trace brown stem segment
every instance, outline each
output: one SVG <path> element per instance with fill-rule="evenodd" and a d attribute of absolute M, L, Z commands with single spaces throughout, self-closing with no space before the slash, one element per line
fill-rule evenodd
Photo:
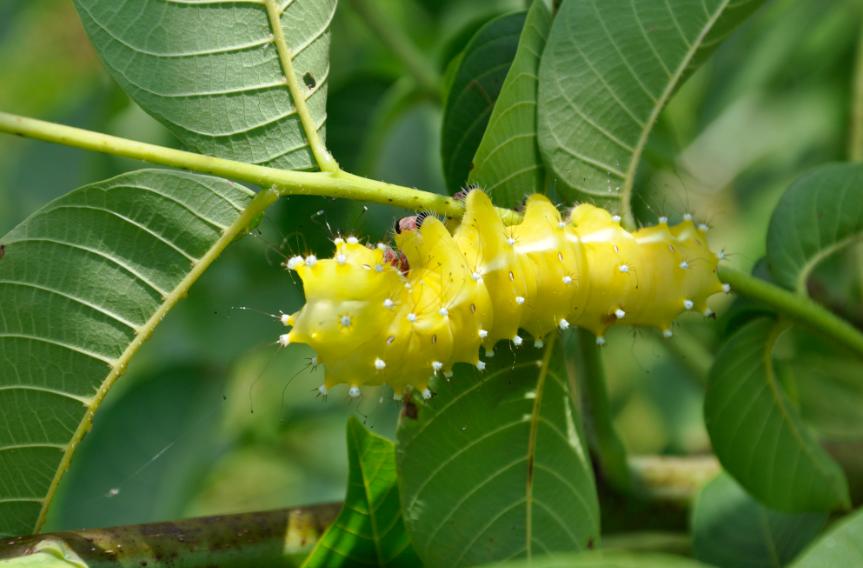
<path fill-rule="evenodd" d="M 38 557 L 38 551 L 50 547 L 56 550 L 64 550 L 73 558 L 75 554 L 90 568 L 129 566 L 153 568 L 163 566 L 191 568 L 217 566 L 224 568 L 253 566 L 282 567 L 298 566 L 328 525 L 334 520 L 340 509 L 339 503 L 309 507 L 250 513 L 207 517 L 160 523 L 53 533 L 0 540 L 0 568 L 27 565 L 28 557 Z"/>

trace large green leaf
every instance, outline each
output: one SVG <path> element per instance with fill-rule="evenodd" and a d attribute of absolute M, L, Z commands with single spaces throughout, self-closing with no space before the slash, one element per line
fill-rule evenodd
<path fill-rule="evenodd" d="M 404 416 L 400 424 L 398 452 L 399 480 L 406 523 L 419 556 L 431 566 L 459 566 L 551 552 L 584 550 L 596 544 L 599 537 L 599 516 L 597 496 L 589 457 L 563 365 L 560 341 L 551 340 L 543 352 L 524 347 L 515 359 L 501 348 L 483 373 L 463 365 L 456 368 L 456 378 L 438 384 L 436 397 L 419 407 L 417 417 Z"/>
<path fill-rule="evenodd" d="M 727 475 L 721 474 L 704 486 L 697 496 L 692 513 L 693 548 L 697 558 L 712 565 L 731 568 L 747 568 L 778 567 L 786 565 L 815 537 L 825 525 L 828 517 L 827 513 L 806 513 L 792 514 L 773 511 L 760 504 L 747 494 Z"/>
<path fill-rule="evenodd" d="M 501 206 L 512 207 L 518 205 L 524 195 L 544 191 L 544 169 L 537 142 L 537 107 L 539 63 L 552 22 L 551 8 L 546 0 L 534 0 L 526 19 L 519 41 L 517 51 L 494 107 L 486 129 L 473 160 L 473 167 L 468 178 L 470 182 L 480 184 Z"/>
<path fill-rule="evenodd" d="M 0 239 L 6 250 L 0 266 L 0 420 L 0 535 L 27 533 L 40 526 L 58 483 L 104 396 L 157 325 L 222 250 L 247 227 L 255 212 L 247 209 L 252 193 L 239 185 L 211 177 L 169 171 L 143 170 L 85 186 L 45 206 Z"/>
<path fill-rule="evenodd" d="M 449 191 L 454 192 L 464 185 L 472 168 L 472 160 L 482 138 L 497 98 L 517 50 L 520 34 L 525 21 L 525 13 L 514 13 L 495 18 L 483 26 L 473 37 L 457 62 L 445 103 L 441 138 L 442 155 L 445 177 Z"/>
<path fill-rule="evenodd" d="M 771 508 L 784 511 L 812 511 L 829 510 L 848 506 L 849 498 L 847 482 L 841 469 L 818 444 L 802 422 L 783 389 L 775 373 L 772 354 L 781 327 L 769 318 L 758 318 L 739 328 L 726 342 L 717 354 L 710 375 L 705 400 L 705 421 L 715 452 L 725 469 L 752 495 Z"/>
<path fill-rule="evenodd" d="M 541 63 L 539 99 L 539 142 L 547 164 L 560 181 L 559 192 L 571 200 L 588 200 L 621 213 L 631 220 L 630 203 L 638 165 L 649 135 L 663 108 L 683 81 L 738 24 L 761 4 L 764 0 L 672 0 L 644 2 L 628 0 L 571 0 L 563 2 L 554 22 Z"/>
<path fill-rule="evenodd" d="M 246 162 L 288 169 L 313 169 L 315 162 L 307 132 L 323 132 L 326 116 L 326 94 L 329 72 L 329 25 L 336 7 L 336 0 L 263 0 L 259 2 L 138 0 L 123 2 L 112 0 L 76 0 L 76 5 L 91 40 L 117 82 L 145 110 L 167 125 L 182 142 L 196 151 Z M 309 124 L 302 124 L 303 115 L 294 103 L 300 99 L 308 109 Z"/>
<path fill-rule="evenodd" d="M 771 273 L 779 284 L 805 294 L 807 278 L 818 262 L 847 245 L 863 238 L 863 164 L 857 163 L 824 165 L 798 178 L 783 195 L 771 218 L 767 239 L 767 259 Z"/>
<path fill-rule="evenodd" d="M 410 543 L 402 518 L 396 476 L 395 448 L 392 442 L 367 430 L 356 418 L 351 417 L 348 422 L 347 429 L 349 464 L 349 477 L 347 493 L 341 513 L 320 539 L 303 565 L 307 567 L 328 566 L 415 566 L 418 561 Z"/>
<path fill-rule="evenodd" d="M 863 565 L 863 510 L 859 510 L 836 525 L 802 554 L 798 561 L 793 564 L 794 568 L 827 568 L 859 566 Z"/>

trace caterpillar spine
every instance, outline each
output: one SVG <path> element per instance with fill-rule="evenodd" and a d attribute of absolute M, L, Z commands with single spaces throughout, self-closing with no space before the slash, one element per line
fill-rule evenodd
<path fill-rule="evenodd" d="M 690 215 L 673 227 L 663 217 L 659 224 L 630 233 L 620 226 L 620 218 L 587 203 L 576 206 L 565 221 L 547 197 L 537 194 L 528 197 L 522 222 L 506 228 L 485 192 L 473 189 L 465 197 L 465 215 L 452 234 L 440 220 L 428 216 L 417 229 L 398 231 L 394 241 L 410 268 L 405 271 L 386 246 L 366 247 L 353 237 L 337 240 L 333 259 L 292 257 L 285 265 L 299 274 L 308 301 L 297 313 L 281 318 L 291 331 L 279 337 L 279 344 L 305 343 L 312 347 L 326 370 L 322 393 L 337 384 L 348 383 L 350 396 L 359 396 L 359 385 L 389 384 L 397 393 L 411 386 L 429 397 L 428 380 L 437 372 L 450 377 L 454 363 L 471 363 L 482 371 L 486 364 L 478 358 L 481 346 L 490 357 L 499 340 L 512 341 L 516 348 L 525 342 L 519 330 L 527 331 L 539 347 L 547 333 L 577 325 L 592 331 L 603 345 L 606 328 L 617 323 L 655 327 L 669 338 L 673 319 L 682 311 L 697 310 L 708 314 L 707 297 L 728 290 L 716 277 L 717 256 L 709 249 L 703 236 L 706 227 L 696 227 Z"/>

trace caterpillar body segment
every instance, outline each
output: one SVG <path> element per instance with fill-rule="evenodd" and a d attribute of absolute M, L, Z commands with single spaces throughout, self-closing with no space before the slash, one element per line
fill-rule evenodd
<path fill-rule="evenodd" d="M 566 220 L 547 198 L 538 194 L 528 197 L 522 223 L 505 227 L 486 193 L 474 189 L 465 198 L 465 215 L 451 233 L 439 219 L 427 217 L 413 229 L 399 231 L 394 240 L 406 263 L 392 263 L 392 251 L 382 245 L 371 249 L 353 238 L 336 240 L 335 257 L 323 260 L 296 257 L 287 264 L 301 277 L 308 303 L 283 321 L 293 328 L 279 339 L 281 344 L 306 343 L 314 349 L 326 369 L 324 390 L 340 383 L 356 386 L 387 384 L 399 392 L 410 386 L 424 392 L 432 374 L 449 373 L 456 362 L 485 366 L 479 358 L 480 346 L 488 352 L 502 338 L 521 346 L 523 329 L 541 344 L 541 338 L 558 328 L 583 327 L 594 333 L 601 344 L 605 330 L 616 322 L 658 328 L 668 335 L 674 318 L 683 310 L 707 311 L 707 297 L 725 290 L 716 275 L 718 259 L 708 247 L 703 233 L 689 218 L 672 227 L 665 222 L 628 233 L 609 212 L 588 204 L 577 205 Z"/>

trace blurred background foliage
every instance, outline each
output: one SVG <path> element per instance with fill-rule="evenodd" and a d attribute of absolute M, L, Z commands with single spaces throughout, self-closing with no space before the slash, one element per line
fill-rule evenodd
<path fill-rule="evenodd" d="M 256 232 L 232 246 L 169 316 L 110 395 L 64 481 L 47 530 L 96 527 L 341 500 L 347 475 L 344 424 L 353 414 L 375 431 L 391 436 L 399 409 L 388 391 L 370 389 L 356 402 L 339 390 L 323 401 L 313 393 L 322 378 L 303 349 L 277 350 L 273 342 L 280 331 L 274 315 L 301 305 L 301 290 L 279 263 L 291 253 L 329 254 L 335 233 L 353 233 L 372 240 L 385 239 L 394 219 L 405 213 L 384 207 L 292 196 L 272 209 Z M 713 225 L 712 244 L 727 251 L 734 265 L 747 270 L 763 255 L 767 221 L 777 199 L 793 178 L 816 164 L 846 158 L 854 68 L 863 4 L 856 0 L 774 0 L 762 9 L 677 93 L 654 132 L 640 174 L 635 205 L 641 219 L 690 211 Z M 441 100 L 414 87 L 401 63 L 375 37 L 349 0 L 343 0 L 334 20 L 328 145 L 345 169 L 363 175 L 438 192 L 446 191 L 440 156 Z M 9 0 L 0 4 L 0 109 L 168 146 L 178 145 L 166 130 L 132 103 L 111 81 L 89 45 L 71 3 L 52 0 Z M 671 344 L 662 345 L 652 334 L 617 328 L 604 351 L 616 424 L 630 453 L 687 454 L 710 451 L 700 414 L 706 371 L 722 332 L 736 323 L 718 306 L 722 322 L 684 320 Z M 81 185 L 142 166 L 133 161 L 4 136 L 0 140 L 0 235 L 51 199 Z M 796 332 L 779 347 L 787 381 L 806 418 L 837 446 L 863 435 L 863 392 L 852 367 L 815 338 Z M 405 30 L 442 76 L 479 26 L 493 16 L 525 7 L 521 0 L 376 0 L 388 20 Z M 846 267 L 863 256 L 859 248 L 840 255 L 819 268 L 811 285 L 816 297 L 859 325 L 863 320 L 861 274 Z"/>

